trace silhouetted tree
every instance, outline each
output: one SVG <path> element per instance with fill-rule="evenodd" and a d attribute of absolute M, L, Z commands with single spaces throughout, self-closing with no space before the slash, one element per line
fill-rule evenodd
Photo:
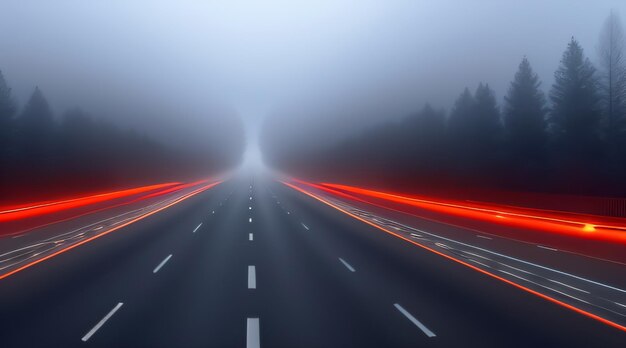
<path fill-rule="evenodd" d="M 6 83 L 1 71 L 0 72 L 0 190 L 3 186 L 8 184 L 10 164 L 12 160 L 14 148 L 13 144 L 14 138 L 14 121 L 13 117 L 15 113 L 16 109 L 15 103 L 11 95 L 11 90 Z"/>
<path fill-rule="evenodd" d="M 470 126 L 475 103 L 475 99 L 469 89 L 465 88 L 461 95 L 457 99 L 450 114 L 448 124 L 448 130 L 451 136 L 457 139 L 464 139 L 470 137 L 471 126 Z"/>
<path fill-rule="evenodd" d="M 470 180 L 484 181 L 481 177 L 492 175 L 500 151 L 499 144 L 501 125 L 499 110 L 493 92 L 488 85 L 480 83 L 473 97 L 467 87 L 456 101 L 448 122 L 449 160 L 451 164 L 451 169 L 465 172 L 464 177 Z"/>
<path fill-rule="evenodd" d="M 25 166 L 23 175 L 46 169 L 52 161 L 53 145 L 55 126 L 53 116 L 47 101 L 39 88 L 36 88 L 24 108 L 18 120 L 17 134 L 18 142 L 19 159 Z"/>
<path fill-rule="evenodd" d="M 599 52 L 600 54 L 600 72 L 602 91 L 602 102 L 607 121 L 606 135 L 610 144 L 622 125 L 620 123 L 626 115 L 626 59 L 625 55 L 626 41 L 620 19 L 617 13 L 612 10 L 605 22 L 600 38 Z"/>
<path fill-rule="evenodd" d="M 511 174 L 517 178 L 515 182 L 531 179 L 526 176 L 533 176 L 533 180 L 545 168 L 546 150 L 546 119 L 547 111 L 545 94 L 540 90 L 541 83 L 537 75 L 533 71 L 527 58 L 525 56 L 521 62 L 505 98 L 504 116 L 505 136 L 507 143 L 507 161 L 512 170 Z"/>
<path fill-rule="evenodd" d="M 599 128 L 601 117 L 600 101 L 596 71 L 588 59 L 584 57 L 583 49 L 573 37 L 564 53 L 559 67 L 555 74 L 555 82 L 550 93 L 550 98 L 553 104 L 549 119 L 551 130 L 555 137 L 558 166 L 563 172 L 562 176 L 566 185 L 588 185 L 592 184 L 591 172 L 597 169 L 601 156 L 601 149 L 599 135 Z"/>
<path fill-rule="evenodd" d="M 501 120 L 499 108 L 497 104 L 493 90 L 488 86 L 490 85 L 480 83 L 475 93 L 474 97 L 476 102 L 474 112 L 476 141 L 482 146 L 484 151 L 495 150 L 501 137 Z"/>
<path fill-rule="evenodd" d="M 602 128 L 606 143 L 606 165 L 610 178 L 614 181 L 613 185 L 622 180 L 626 172 L 626 44 L 626 40 L 618 13 L 612 10 L 604 23 L 600 37 L 599 52 L 600 57 L 601 99 L 605 122 Z"/>
<path fill-rule="evenodd" d="M 78 108 L 67 111 L 59 122 L 55 121 L 51 110 L 40 89 L 36 88 L 17 119 L 13 118 L 16 108 L 5 80 L 0 72 L 0 201 L 15 201 L 15 197 L 26 200 L 83 192 L 87 190 L 97 190 L 174 180 L 187 180 L 224 170 L 237 163 L 237 159 L 222 155 L 216 150 L 212 152 L 203 149 L 196 151 L 176 151 L 157 142 L 146 135 L 132 130 L 122 131 L 112 124 L 94 119 Z M 238 129 L 235 124 L 226 134 L 235 134 Z M 238 149 L 243 150 L 243 142 Z"/>
<path fill-rule="evenodd" d="M 8 86 L 1 71 L 0 72 L 0 144 L 4 144 L 7 140 L 8 136 L 8 131 L 12 128 L 13 117 L 15 113 L 16 109 L 15 103 L 11 95 L 11 90 Z"/>

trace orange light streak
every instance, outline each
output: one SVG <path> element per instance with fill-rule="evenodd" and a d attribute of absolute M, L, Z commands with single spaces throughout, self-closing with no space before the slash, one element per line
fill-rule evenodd
<path fill-rule="evenodd" d="M 0 222 L 12 221 L 44 215 L 53 213 L 69 209 L 73 209 L 106 201 L 130 196 L 159 189 L 179 185 L 181 183 L 172 182 L 129 189 L 72 199 L 53 202 L 38 203 L 33 205 L 7 208 L 0 212 Z"/>
<path fill-rule="evenodd" d="M 286 182 L 282 182 L 283 184 L 309 196 L 347 215 L 398 238 L 438 255 L 472 269 L 473 270 L 513 286 L 534 295 L 588 317 L 620 330 L 626 332 L 626 327 L 617 323 L 564 302 L 524 286 L 480 268 L 424 245 L 418 243 L 408 238 L 402 236 L 364 219 L 345 210 L 324 199 L 306 191 L 296 186 Z"/>
<path fill-rule="evenodd" d="M 429 200 L 414 198 L 383 192 L 342 185 L 325 183 L 318 185 L 298 181 L 314 187 L 325 187 L 401 204 L 408 205 L 440 213 L 499 224 L 510 225 L 516 227 L 557 233 L 572 236 L 621 243 L 626 245 L 626 225 L 622 224 L 609 223 L 601 221 L 601 217 L 593 217 L 593 222 L 573 219 L 572 214 L 559 214 L 552 212 L 533 211 L 533 215 L 521 209 L 517 210 L 496 206 L 488 208 L 481 206 L 444 201 Z"/>
<path fill-rule="evenodd" d="M 187 194 L 164 206 L 145 214 L 121 224 L 101 233 L 80 241 L 65 248 L 23 265 L 7 273 L 0 275 L 0 280 L 4 279 L 8 277 L 33 266 L 47 260 L 80 246 L 115 231 L 155 214 L 187 199 L 211 188 L 221 183 L 223 181 L 220 181 L 204 186 Z"/>

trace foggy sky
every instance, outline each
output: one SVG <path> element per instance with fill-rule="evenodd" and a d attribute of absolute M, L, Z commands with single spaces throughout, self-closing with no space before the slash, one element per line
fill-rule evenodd
<path fill-rule="evenodd" d="M 166 137 L 171 133 L 177 142 L 203 136 L 203 127 L 215 127 L 221 119 L 241 117 L 246 124 L 249 143 L 254 144 L 256 132 L 265 116 L 292 119 L 284 125 L 295 138 L 312 141 L 320 135 L 314 131 L 328 129 L 337 134 L 388 118 L 398 118 L 417 110 L 426 102 L 447 109 L 465 86 L 474 89 L 478 82 L 487 82 L 495 89 L 498 100 L 502 99 L 522 57 L 526 55 L 542 79 L 544 90 L 549 88 L 562 53 L 572 35 L 578 39 L 593 62 L 597 58 L 596 48 L 601 27 L 611 8 L 626 16 L 626 1 L 531 0 L 413 1 L 171 1 L 0 0 L 0 67 L 21 105 L 37 85 L 42 89 L 57 113 L 77 105 L 91 112 Z"/>

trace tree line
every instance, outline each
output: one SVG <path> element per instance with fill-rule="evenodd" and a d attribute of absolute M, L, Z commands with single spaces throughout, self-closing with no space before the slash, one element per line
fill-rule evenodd
<path fill-rule="evenodd" d="M 131 129 L 125 130 L 101 119 L 95 119 L 83 110 L 77 108 L 66 111 L 57 119 L 54 115 L 42 91 L 37 87 L 20 111 L 2 74 L 0 71 L 0 201 L 12 202 L 79 193 L 90 190 L 102 190 L 172 180 L 185 180 L 215 173 L 234 164 L 236 159 L 208 155 L 200 150 L 194 154 L 166 146 L 145 135 Z"/>
<path fill-rule="evenodd" d="M 346 141 L 323 150 L 311 150 L 306 155 L 285 153 L 268 158 L 273 165 L 295 174 L 325 180 L 349 180 L 415 187 L 422 189 L 456 189 L 464 187 L 585 194 L 626 195 L 626 69 L 625 52 L 626 40 L 617 13 L 611 12 L 604 25 L 600 38 L 598 68 L 591 63 L 578 41 L 573 38 L 567 45 L 554 76 L 555 80 L 547 95 L 542 91 L 540 80 L 526 57 L 522 59 L 510 85 L 502 106 L 498 105 L 493 89 L 481 82 L 474 91 L 467 88 L 460 94 L 449 113 L 426 105 L 418 112 L 398 122 L 382 124 Z"/>

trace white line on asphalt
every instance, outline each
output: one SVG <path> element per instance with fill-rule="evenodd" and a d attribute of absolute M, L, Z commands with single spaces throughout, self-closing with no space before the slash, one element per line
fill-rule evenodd
<path fill-rule="evenodd" d="M 485 252 L 529 265 L 554 272 L 571 277 L 584 281 L 608 288 L 624 293 L 626 293 L 626 290 L 620 288 L 596 281 L 579 276 L 552 268 L 544 266 L 534 263 L 510 256 L 499 253 L 486 249 L 473 245 L 465 243 L 441 236 L 431 232 L 429 232 L 411 227 L 392 220 L 389 220 L 400 225 L 408 229 L 414 230 L 426 234 L 452 242 L 472 248 Z M 486 258 L 484 257 L 480 256 L 482 258 Z"/>
<path fill-rule="evenodd" d="M 253 241 L 253 233 L 249 233 L 249 241 Z"/>
<path fill-rule="evenodd" d="M 216 213 L 214 212 L 216 211 L 212 211 L 212 214 Z"/>
<path fill-rule="evenodd" d="M 613 302 L 618 305 L 626 308 L 626 305 L 623 304 L 618 302 Z"/>
<path fill-rule="evenodd" d="M 102 319 L 84 336 L 82 337 L 82 341 L 86 342 L 89 338 L 99 330 L 106 322 L 111 317 L 115 314 L 115 312 L 121 308 L 123 304 L 124 303 L 120 302 Z"/>
<path fill-rule="evenodd" d="M 309 227 L 303 223 L 300 224 L 307 230 L 309 230 Z"/>
<path fill-rule="evenodd" d="M 355 270 L 350 264 L 340 257 L 338 258 L 340 261 L 349 271 L 354 272 L 355 272 Z"/>
<path fill-rule="evenodd" d="M 249 206 L 249 210 L 252 210 L 252 208 L 253 207 Z"/>
<path fill-rule="evenodd" d="M 290 214 L 289 210 L 288 212 L 287 210 L 287 214 Z"/>
<path fill-rule="evenodd" d="M 558 251 L 557 249 L 553 248 L 540 245 L 537 245 L 537 247 L 548 250 L 553 251 Z"/>
<path fill-rule="evenodd" d="M 571 298 L 585 303 L 590 304 L 589 302 L 576 297 L 566 293 L 547 286 L 538 283 L 525 278 L 503 270 L 498 270 L 501 272 L 509 275 L 526 281 L 550 290 L 560 294 Z"/>
<path fill-rule="evenodd" d="M 493 238 L 481 235 L 476 235 L 476 237 L 485 239 L 492 240 Z"/>
<path fill-rule="evenodd" d="M 252 218 L 249 218 L 249 222 L 251 223 L 252 222 Z"/>
<path fill-rule="evenodd" d="M 481 265 L 488 268 L 492 268 L 491 267 L 485 264 L 480 262 L 473 259 L 468 259 L 471 261 Z"/>
<path fill-rule="evenodd" d="M 96 231 L 100 230 L 104 228 L 104 226 L 99 226 L 95 228 L 92 230 Z"/>
<path fill-rule="evenodd" d="M 537 275 L 531 272 L 518 268 L 512 266 L 504 263 L 499 262 L 499 264 L 503 265 L 512 269 L 525 273 L 535 276 L 537 276 Z"/>
<path fill-rule="evenodd" d="M 249 200 L 252 200 L 252 197 L 250 197 Z"/>
<path fill-rule="evenodd" d="M 26 235 L 27 234 L 19 234 L 21 235 L 17 235 L 12 237 L 13 239 L 22 237 Z"/>
<path fill-rule="evenodd" d="M 400 304 L 396 303 L 394 305 L 396 309 L 397 309 L 414 324 L 425 334 L 429 337 L 436 337 L 435 333 L 430 330 L 425 326 L 418 320 L 401 306 Z"/>
<path fill-rule="evenodd" d="M 248 289 L 256 289 L 256 275 L 255 266 L 253 265 L 249 265 L 248 268 Z"/>
<path fill-rule="evenodd" d="M 247 337 L 246 348 L 260 348 L 259 322 L 259 318 L 247 318 Z"/>
<path fill-rule="evenodd" d="M 589 294 L 591 292 L 584 290 L 580 289 L 570 285 L 557 281 L 552 279 L 546 278 L 547 279 L 550 281 L 575 290 Z"/>
<path fill-rule="evenodd" d="M 202 225 L 202 223 L 200 223 L 193 231 L 194 234 Z"/>
<path fill-rule="evenodd" d="M 157 273 L 165 264 L 172 256 L 172 254 L 171 254 L 165 258 L 153 271 L 153 273 Z"/>

